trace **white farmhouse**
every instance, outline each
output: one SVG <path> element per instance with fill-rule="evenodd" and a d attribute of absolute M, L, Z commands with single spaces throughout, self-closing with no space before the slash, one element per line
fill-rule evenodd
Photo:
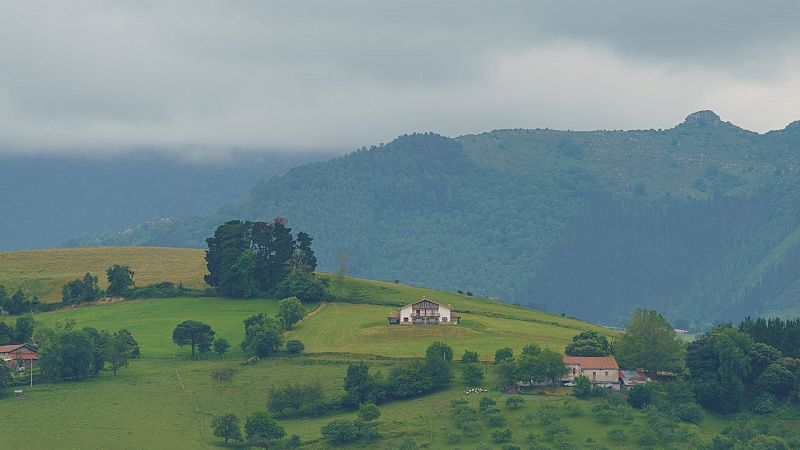
<path fill-rule="evenodd" d="M 441 323 L 448 324 L 457 325 L 461 316 L 452 312 L 452 306 L 441 304 L 423 297 L 418 301 L 399 308 L 397 313 L 393 313 L 387 316 L 390 324 L 437 324 Z"/>

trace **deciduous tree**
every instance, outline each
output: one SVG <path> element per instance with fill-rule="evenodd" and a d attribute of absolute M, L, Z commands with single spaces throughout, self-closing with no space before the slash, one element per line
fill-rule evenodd
<path fill-rule="evenodd" d="M 212 422 L 213 432 L 214 436 L 223 438 L 226 444 L 230 438 L 231 439 L 238 441 L 242 440 L 241 427 L 238 417 L 233 414 L 227 414 L 222 416 L 216 416 Z"/>
<path fill-rule="evenodd" d="M 671 325 L 659 314 L 653 310 L 637 309 L 634 314 L 632 319 L 625 328 L 625 332 L 617 347 L 617 356 L 621 366 L 635 368 L 642 368 L 649 371 L 677 371 L 683 366 L 684 344 L 675 334 Z"/>

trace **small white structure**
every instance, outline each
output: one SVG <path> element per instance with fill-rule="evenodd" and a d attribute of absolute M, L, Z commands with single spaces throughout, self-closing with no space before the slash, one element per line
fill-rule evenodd
<path fill-rule="evenodd" d="M 459 321 L 460 316 L 452 312 L 452 307 L 449 305 L 445 305 L 423 297 L 418 301 L 399 308 L 397 313 L 393 313 L 387 316 L 390 324 L 440 324 L 438 323 L 457 325 Z"/>

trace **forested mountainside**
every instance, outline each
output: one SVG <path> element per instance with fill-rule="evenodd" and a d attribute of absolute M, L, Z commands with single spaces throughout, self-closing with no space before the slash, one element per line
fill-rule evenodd
<path fill-rule="evenodd" d="M 46 158 L 22 155 L 0 155 L 0 251 L 58 246 L 78 236 L 93 236 L 145 221 L 215 211 L 222 204 L 243 201 L 254 184 L 259 180 L 282 172 L 291 167 L 319 158 L 319 155 L 236 155 L 228 159 L 200 162 L 193 162 L 152 154 L 138 153 L 103 157 L 62 156 L 50 155 Z"/>
<path fill-rule="evenodd" d="M 127 233 L 108 236 L 87 243 L 150 245 L 201 246 L 216 225 L 229 218 L 266 219 L 281 216 L 318 239 L 316 246 L 321 268 L 333 270 L 337 253 L 348 252 L 352 274 L 478 293 L 602 323 L 619 323 L 637 306 L 655 307 L 681 326 L 698 327 L 751 314 L 798 313 L 799 274 L 800 247 L 800 122 L 766 134 L 753 133 L 723 121 L 710 110 L 689 115 L 682 124 L 667 130 L 606 131 L 500 130 L 452 139 L 433 134 L 403 136 L 390 143 L 326 161 L 308 164 L 256 184 L 248 200 L 211 214 L 164 223 L 149 223 Z"/>

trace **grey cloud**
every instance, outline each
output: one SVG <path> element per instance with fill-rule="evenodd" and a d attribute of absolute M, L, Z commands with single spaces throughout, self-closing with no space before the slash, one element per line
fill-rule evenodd
<path fill-rule="evenodd" d="M 0 6 L 0 151 L 118 151 L 144 146 L 175 152 L 208 153 L 234 148 L 294 151 L 317 150 L 341 151 L 386 140 L 404 132 L 433 130 L 453 135 L 504 127 L 612 128 L 669 127 L 695 109 L 714 108 L 726 119 L 760 131 L 780 127 L 800 117 L 797 81 L 800 77 L 800 6 L 791 1 L 615 1 L 601 2 L 571 0 L 556 2 L 376 2 L 372 1 L 112 2 L 8 2 Z"/>

